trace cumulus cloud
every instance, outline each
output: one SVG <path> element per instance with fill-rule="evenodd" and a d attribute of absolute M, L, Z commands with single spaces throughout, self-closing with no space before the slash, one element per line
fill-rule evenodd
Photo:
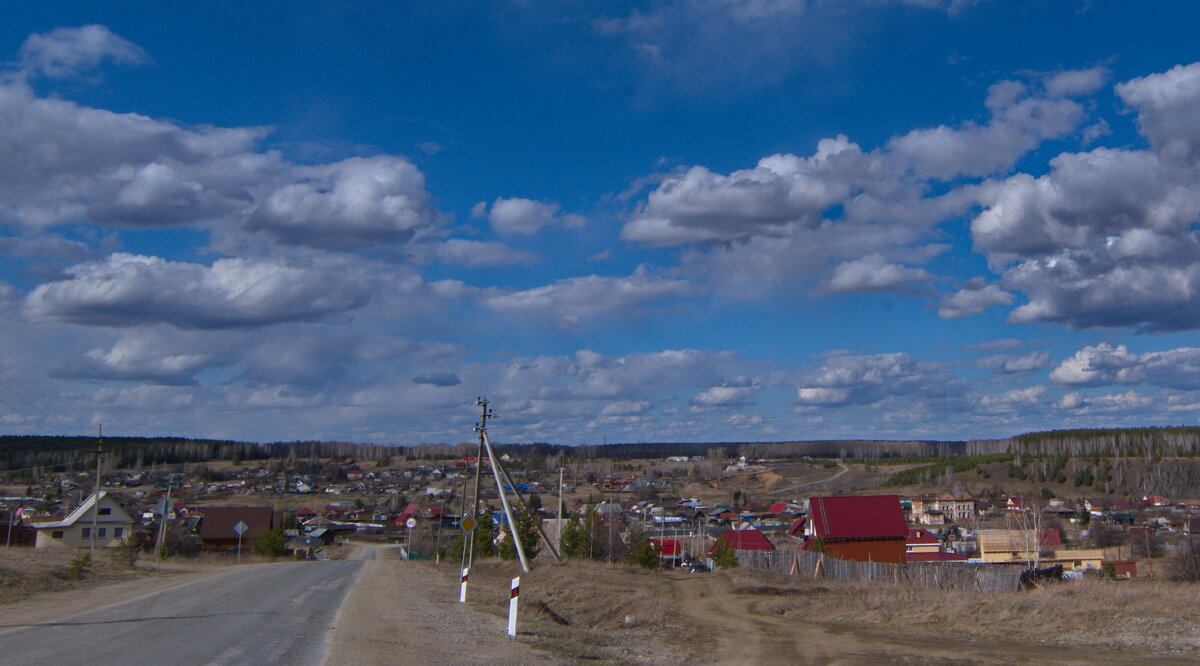
<path fill-rule="evenodd" d="M 945 295 L 941 298 L 938 308 L 939 317 L 946 319 L 955 319 L 979 315 L 989 308 L 998 305 L 1011 305 L 1014 299 L 1013 295 L 994 284 L 990 284 L 980 278 L 976 278 L 964 283 L 959 291 Z"/>
<path fill-rule="evenodd" d="M 1003 276 L 1003 285 L 1024 295 L 1028 301 L 1010 312 L 1010 321 L 1021 323 L 1052 322 L 1073 328 L 1130 326 L 1152 331 L 1189 329 L 1200 325 L 1196 296 L 1200 289 L 1200 236 L 1193 227 L 1200 218 L 1200 175 L 1194 168 L 1200 142 L 1200 123 L 1193 112 L 1200 99 L 1200 62 L 1116 85 L 1117 94 L 1138 113 L 1139 126 L 1153 150 L 1096 149 L 1085 153 L 1065 153 L 1051 160 L 1049 173 L 1038 177 L 1018 173 L 981 193 L 984 208 L 970 223 L 976 248 L 986 254 L 990 265 Z M 1066 87 L 1087 87 L 1086 76 Z"/>
<path fill-rule="evenodd" d="M 1081 415 L 1100 412 L 1122 412 L 1142 410 L 1153 405 L 1154 401 L 1152 397 L 1141 394 L 1131 390 L 1124 393 L 1096 396 L 1088 396 L 1080 392 L 1073 392 L 1065 395 L 1053 405 L 1060 410 L 1069 410 Z"/>
<path fill-rule="evenodd" d="M 1143 354 L 1131 353 L 1125 345 L 1102 344 L 1085 347 L 1058 365 L 1050 374 L 1050 380 L 1060 386 L 1074 388 L 1119 384 L 1134 385 L 1143 383 L 1164 388 L 1183 390 L 1200 390 L 1200 349 L 1184 347 L 1171 350 L 1150 352 Z"/>
<path fill-rule="evenodd" d="M 391 156 L 378 156 L 370 158 L 351 158 L 338 163 L 307 167 L 296 166 L 289 170 L 290 181 L 275 188 L 265 195 L 249 216 L 248 228 L 270 231 L 285 242 L 333 249 L 355 249 L 378 243 L 400 243 L 412 239 L 420 229 L 434 226 L 435 221 L 423 174 L 407 160 Z"/>
<path fill-rule="evenodd" d="M 35 320 L 118 327 L 163 322 L 182 328 L 215 328 L 263 325 L 295 320 L 311 320 L 360 307 L 368 303 L 378 286 L 376 278 L 350 262 L 335 261 L 299 263 L 279 260 L 221 259 L 209 266 L 117 252 L 102 261 L 79 264 L 67 270 L 68 279 L 39 285 L 26 297 L 25 311 Z"/>
<path fill-rule="evenodd" d="M 920 359 L 904 353 L 886 353 L 874 355 L 843 356 L 826 359 L 805 374 L 797 391 L 797 403 L 801 405 L 826 407 L 875 404 L 890 397 L 901 396 L 914 399 L 948 397 L 962 388 L 963 381 L 955 376 L 946 364 Z"/>
<path fill-rule="evenodd" d="M 494 241 L 478 241 L 463 239 L 450 239 L 437 248 L 437 258 L 444 262 L 457 264 L 472 268 L 482 268 L 500 266 L 523 265 L 535 263 L 539 260 L 536 254 L 522 250 Z"/>
<path fill-rule="evenodd" d="M 1081 79 L 1094 79 L 1081 72 L 1072 77 L 1065 73 L 1049 81 L 1057 88 L 1052 98 L 1034 94 L 1026 84 L 1015 81 L 1001 81 L 990 88 L 986 104 L 993 116 L 985 126 L 967 123 L 957 129 L 944 126 L 918 130 L 890 139 L 887 147 L 896 162 L 913 170 L 919 177 L 947 180 L 962 176 L 983 176 L 1008 171 L 1020 157 L 1046 140 L 1062 136 L 1074 130 L 1085 116 L 1080 103 L 1059 96 L 1082 90 Z"/>
<path fill-rule="evenodd" d="M 629 313 L 642 304 L 656 301 L 695 298 L 707 292 L 701 285 L 685 280 L 668 278 L 645 272 L 639 272 L 629 276 L 617 277 L 595 275 L 564 279 L 552 284 L 521 291 L 488 291 L 481 300 L 490 309 L 507 312 L 548 313 L 563 316 L 583 317 L 609 313 L 616 314 Z"/>
<path fill-rule="evenodd" d="M 834 269 L 833 274 L 822 286 L 822 290 L 829 293 L 900 291 L 908 290 L 915 286 L 928 283 L 932 278 L 925 270 L 887 262 L 882 255 L 873 253 L 862 258 L 841 263 Z"/>
<path fill-rule="evenodd" d="M 735 383 L 711 387 L 692 398 L 690 404 L 695 408 L 705 409 L 710 408 L 725 408 L 745 405 L 751 398 L 761 392 L 763 387 L 755 385 L 739 385 Z"/>
<path fill-rule="evenodd" d="M 997 413 L 1018 412 L 1041 406 L 1045 402 L 1046 388 L 1042 386 L 1033 386 L 1024 388 L 1010 390 L 999 394 L 980 396 L 976 406 L 976 411 L 985 413 Z"/>
<path fill-rule="evenodd" d="M 508 235 L 527 235 L 536 233 L 544 228 L 557 226 L 568 227 L 579 227 L 584 225 L 585 221 L 583 217 L 575 214 L 561 214 L 561 207 L 556 203 L 540 202 L 522 198 L 497 198 L 491 205 L 489 210 L 484 202 L 475 205 L 472 210 L 472 216 L 481 217 L 486 214 L 489 223 L 497 233 Z"/>
<path fill-rule="evenodd" d="M 75 28 L 58 28 L 46 33 L 36 33 L 27 38 L 19 49 L 18 64 L 21 72 L 30 75 L 40 75 L 58 79 L 70 77 L 93 68 L 107 59 L 119 64 L 142 64 L 149 60 L 148 54 L 138 46 L 112 33 L 107 27 L 100 25 L 88 25 Z"/>
<path fill-rule="evenodd" d="M 186 127 L 132 113 L 116 113 L 50 97 L 39 97 L 22 77 L 0 79 L 0 172 L 0 220 L 37 232 L 55 224 L 85 222 L 104 227 L 144 229 L 201 224 L 227 234 L 246 229 L 267 233 L 286 243 L 352 251 L 372 244 L 403 243 L 438 225 L 440 219 L 425 188 L 424 175 L 407 160 L 393 156 L 353 158 L 329 164 L 299 165 L 259 146 L 270 128 Z M 135 48 L 99 25 L 32 36 L 22 57 L 27 67 L 63 74 L 107 57 L 128 63 Z"/>
<path fill-rule="evenodd" d="M 1187 65 L 1178 65 L 1166 72 L 1135 79 L 1116 85 L 1116 93 L 1128 104 L 1137 110 L 1139 126 L 1158 154 L 1171 161 L 1194 166 L 1200 158 L 1200 121 L 1195 110 L 1200 104 L 1200 62 Z"/>

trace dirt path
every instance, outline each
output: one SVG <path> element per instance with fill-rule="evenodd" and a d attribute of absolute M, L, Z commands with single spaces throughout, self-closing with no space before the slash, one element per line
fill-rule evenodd
<path fill-rule="evenodd" d="M 794 619 L 756 613 L 755 606 L 763 597 L 733 593 L 729 577 L 717 574 L 679 578 L 674 587 L 680 610 L 696 622 L 711 627 L 718 644 L 708 664 L 870 664 L 891 663 L 952 664 L 1129 664 L 1130 655 L 991 641 L 949 641 L 938 639 L 921 640 L 882 635 L 848 628 L 835 628 Z"/>
<path fill-rule="evenodd" d="M 457 586 L 432 570 L 428 563 L 402 561 L 393 557 L 394 546 L 364 546 L 359 555 L 366 562 L 354 587 L 345 601 L 329 635 L 326 664 L 346 665 L 437 664 L 549 664 L 560 663 L 549 656 L 507 637 L 505 621 L 458 603 Z"/>
<path fill-rule="evenodd" d="M 840 469 L 837 473 L 827 478 L 800 484 L 786 488 L 767 492 L 766 494 L 778 494 L 792 491 L 806 487 L 821 484 L 832 481 L 840 477 L 851 470 L 839 460 L 837 464 Z"/>

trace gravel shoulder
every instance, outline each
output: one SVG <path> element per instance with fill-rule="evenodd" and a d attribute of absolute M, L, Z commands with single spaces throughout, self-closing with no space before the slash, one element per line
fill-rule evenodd
<path fill-rule="evenodd" d="M 368 547 L 362 549 L 360 556 L 366 560 L 355 585 L 343 604 L 328 637 L 326 664 L 357 666 L 406 663 L 503 664 L 548 664 L 563 663 L 522 643 L 522 637 L 514 640 L 507 637 L 505 620 L 473 609 L 467 604 L 458 604 L 458 587 L 427 563 L 402 561 L 396 558 L 393 547 Z"/>

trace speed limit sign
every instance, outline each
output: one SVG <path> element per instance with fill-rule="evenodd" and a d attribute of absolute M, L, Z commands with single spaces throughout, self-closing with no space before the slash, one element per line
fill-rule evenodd
<path fill-rule="evenodd" d="M 414 529 L 417 525 L 417 520 L 413 517 L 409 517 L 405 524 L 408 529 Z"/>

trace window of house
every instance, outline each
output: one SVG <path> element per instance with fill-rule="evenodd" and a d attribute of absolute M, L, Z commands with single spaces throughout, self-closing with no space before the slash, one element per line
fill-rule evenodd
<path fill-rule="evenodd" d="M 97 538 L 107 538 L 107 527 L 98 527 L 97 530 Z"/>
<path fill-rule="evenodd" d="M 81 538 L 89 538 L 91 535 L 91 527 L 83 527 L 81 530 Z"/>
<path fill-rule="evenodd" d="M 124 527 L 115 527 L 113 536 L 118 539 L 123 538 Z"/>
<path fill-rule="evenodd" d="M 111 515 L 111 508 L 107 507 L 103 507 L 98 509 L 98 515 Z"/>
<path fill-rule="evenodd" d="M 61 530 L 55 530 L 57 531 L 52 531 L 51 536 L 54 539 L 62 539 L 65 533 Z"/>

